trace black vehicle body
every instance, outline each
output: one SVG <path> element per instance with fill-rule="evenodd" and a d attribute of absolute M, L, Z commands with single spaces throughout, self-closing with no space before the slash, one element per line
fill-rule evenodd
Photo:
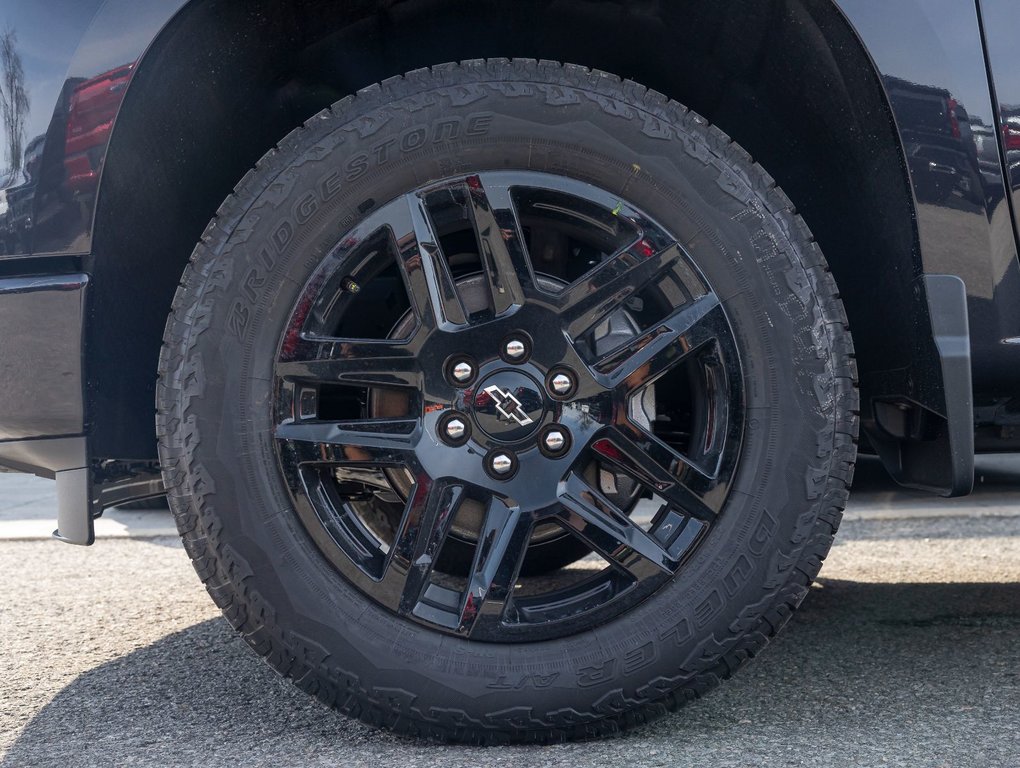
<path fill-rule="evenodd" d="M 258 0 L 1 0 L 4 136 L 0 234 L 0 465 L 58 479 L 61 538 L 91 544 L 93 517 L 112 504 L 161 492 L 152 419 L 157 354 L 174 290 L 193 245 L 229 189 L 286 131 L 347 92 L 422 65 L 487 56 L 515 56 L 574 61 L 629 76 L 688 104 L 741 143 L 775 176 L 810 224 L 830 261 L 853 327 L 860 364 L 864 434 L 898 482 L 952 496 L 971 490 L 974 452 L 1020 448 L 1020 265 L 1017 255 L 1020 71 L 1012 58 L 1020 16 L 1015 0 L 899 0 L 661 0 L 657 2 L 534 2 Z"/>

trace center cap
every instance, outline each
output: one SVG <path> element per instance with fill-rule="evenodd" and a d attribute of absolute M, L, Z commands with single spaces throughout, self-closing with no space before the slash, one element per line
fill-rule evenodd
<path fill-rule="evenodd" d="M 500 441 L 512 442 L 523 439 L 534 432 L 540 425 L 545 409 L 544 394 L 540 385 L 529 376 L 518 371 L 504 370 L 490 375 L 476 385 L 472 402 L 473 414 L 478 427 L 489 436 Z"/>

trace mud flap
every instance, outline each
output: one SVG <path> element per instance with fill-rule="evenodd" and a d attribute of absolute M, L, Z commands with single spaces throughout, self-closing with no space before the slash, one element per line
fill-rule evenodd
<path fill-rule="evenodd" d="M 868 438 L 893 478 L 903 486 L 929 491 L 945 496 L 961 496 L 971 492 L 974 480 L 974 428 L 970 341 L 965 283 L 958 277 L 951 275 L 925 275 L 924 280 L 934 343 L 937 353 L 941 377 L 941 391 L 928 394 L 927 400 L 938 400 L 942 406 L 937 412 L 906 399 L 880 399 L 869 404 L 871 413 L 862 421 Z"/>

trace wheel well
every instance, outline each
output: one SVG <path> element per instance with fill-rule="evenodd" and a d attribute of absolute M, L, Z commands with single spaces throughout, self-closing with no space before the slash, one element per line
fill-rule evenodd
<path fill-rule="evenodd" d="M 165 29 L 140 63 L 118 119 L 106 163 L 95 224 L 94 277 L 88 340 L 88 411 L 94 458 L 151 459 L 156 453 L 152 418 L 156 364 L 164 324 L 183 267 L 218 205 L 257 159 L 294 126 L 356 89 L 412 69 L 451 60 L 500 56 L 554 59 L 600 68 L 657 89 L 705 116 L 744 146 L 779 182 L 807 221 L 829 260 L 848 310 L 862 372 L 901 368 L 916 334 L 914 282 L 921 272 L 910 192 L 892 117 L 873 66 L 847 22 L 830 0 L 679 0 L 657 3 L 619 0 L 503 3 L 450 0 L 363 1 L 339 4 L 299 0 L 192 0 Z"/>

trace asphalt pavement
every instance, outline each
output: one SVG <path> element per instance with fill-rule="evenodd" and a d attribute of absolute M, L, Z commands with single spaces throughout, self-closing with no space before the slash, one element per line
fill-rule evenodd
<path fill-rule="evenodd" d="M 846 521 L 819 581 L 792 624 L 752 665 L 704 699 L 642 730 L 611 740 L 553 746 L 482 749 L 435 745 L 390 735 L 334 714 L 281 679 L 235 636 L 202 589 L 164 511 L 108 513 L 93 548 L 77 548 L 47 540 L 55 504 L 50 483 L 20 476 L 0 474 L 0 768 L 103 766 L 400 766 L 793 766 L 1020 767 L 1020 508 L 1020 456 L 982 460 L 977 494 L 965 500 L 940 500 L 894 489 L 870 463 L 862 467 Z"/>

